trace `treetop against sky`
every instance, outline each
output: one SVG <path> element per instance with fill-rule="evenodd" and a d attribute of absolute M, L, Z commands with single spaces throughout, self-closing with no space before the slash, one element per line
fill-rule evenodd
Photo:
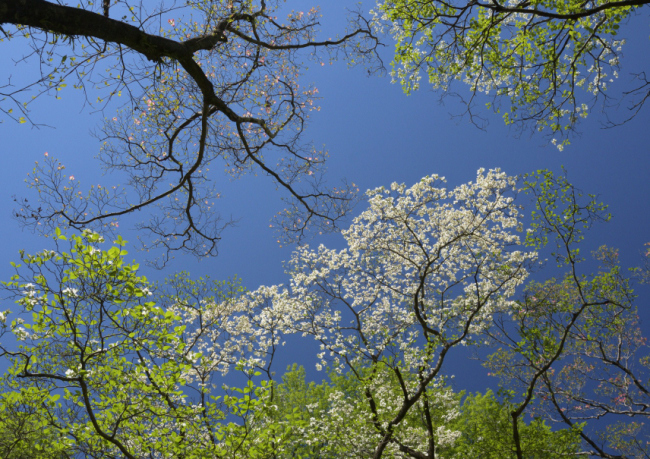
<path fill-rule="evenodd" d="M 3 259 L 10 261 L 22 247 L 20 276 L 5 288 L 18 303 L 4 305 L 2 346 L 14 368 L 5 377 L 4 409 L 17 415 L 1 426 L 15 455 L 37 443 L 61 454 L 189 457 L 197 451 L 229 457 L 345 457 L 353 452 L 363 457 L 530 457 L 531 451 L 551 457 L 585 452 L 602 457 L 636 457 L 644 452 L 647 366 L 643 301 L 647 266 L 629 275 L 624 267 L 647 263 L 649 181 L 646 48 L 648 38 L 645 1 L 615 2 L 365 2 L 349 12 L 349 2 L 329 1 L 319 9 L 309 2 L 250 1 L 65 3 L 36 0 L 0 1 L 0 95 L 4 212 L 17 218 L 4 224 Z M 147 280 L 128 262 L 122 241 L 109 250 L 99 239 L 116 240 L 118 233 L 148 251 L 128 254 L 180 272 L 161 286 Z M 326 383 L 309 386 L 298 368 L 282 377 L 284 366 L 302 362 L 311 380 L 316 366 L 338 369 Z M 485 367 L 467 365 L 468 349 L 477 349 Z M 20 226 L 54 238 L 58 246 L 29 232 L 16 231 Z M 214 283 L 196 276 L 242 280 Z M 46 431 L 41 444 L 28 432 Z M 482 392 L 464 400 L 461 390 Z M 162 272 L 150 271 L 149 278 L 163 280 Z M 17 273 L 7 264 L 4 280 Z M 13 322 L 22 308 L 24 322 Z"/>
<path fill-rule="evenodd" d="M 426 2 L 383 2 L 343 14 L 339 7 L 335 17 L 348 17 L 329 33 L 320 33 L 321 14 L 317 8 L 289 9 L 285 2 L 190 2 L 184 5 L 123 2 L 71 5 L 29 0 L 0 3 L 5 41 L 32 49 L 17 52 L 23 66 L 39 69 L 33 80 L 27 76 L 23 85 L 10 73 L 0 108 L 8 118 L 29 124 L 40 122 L 28 110 L 44 96 L 61 94 L 68 85 L 80 89 L 85 104 L 105 112 L 94 133 L 100 142 L 99 164 L 121 177 L 109 186 L 84 186 L 52 156 L 40 162 L 30 182 L 41 193 L 38 206 L 23 202 L 22 221 L 50 233 L 55 226 L 109 228 L 127 213 L 150 214 L 137 225 L 149 248 L 190 252 L 202 256 L 216 253 L 221 231 L 233 222 L 218 212 L 220 192 L 214 181 L 222 169 L 235 178 L 252 173 L 268 177 L 291 202 L 277 215 L 276 224 L 288 240 L 299 238 L 311 227 L 322 232 L 336 227 L 338 219 L 347 214 L 355 188 L 351 182 L 328 186 L 323 175 L 327 152 L 304 133 L 307 120 L 319 106 L 317 88 L 303 78 L 309 66 L 323 66 L 338 58 L 350 64 L 364 64 L 370 74 L 383 69 L 383 62 L 392 60 L 392 75 L 408 92 L 419 85 L 419 72 L 426 71 L 433 88 L 468 99 L 464 121 L 475 121 L 486 112 L 476 107 L 485 104 L 506 115 L 506 124 L 519 124 L 546 132 L 562 147 L 585 114 L 618 100 L 616 92 L 606 90 L 605 78 L 619 72 L 624 27 L 643 11 L 644 1 L 617 3 L 517 4 L 494 8 L 481 4 Z M 633 99 L 625 120 L 642 108 L 647 92 L 642 69 L 629 65 L 640 84 L 622 89 Z M 464 77 L 470 92 L 455 91 L 450 84 Z M 391 38 L 397 42 L 393 52 L 377 53 L 383 43 L 392 48 Z M 612 122 L 618 112 L 611 107 L 606 112 Z M 475 99 L 482 92 L 490 97 Z"/>
<path fill-rule="evenodd" d="M 7 391 L 1 402 L 26 420 L 21 426 L 10 419 L 0 425 L 21 448 L 26 443 L 52 444 L 69 454 L 138 457 L 294 457 L 349 456 L 374 457 L 466 457 L 496 450 L 518 458 L 540 453 L 553 457 L 582 453 L 611 458 L 613 452 L 635 455 L 646 451 L 642 421 L 647 403 L 647 349 L 638 320 L 631 277 L 621 271 L 615 250 L 602 247 L 599 253 L 600 268 L 591 274 L 579 251 L 587 229 L 596 221 L 609 219 L 603 204 L 584 196 L 564 179 L 544 170 L 527 177 L 520 190 L 533 198 L 534 216 L 529 230 L 522 232 L 521 207 L 515 200 L 518 179 L 498 170 L 478 171 L 475 181 L 448 190 L 442 177 L 430 176 L 409 188 L 398 183 L 368 193 L 369 206 L 343 233 L 348 247 L 341 249 L 298 247 L 288 267 L 289 285 L 243 290 L 237 281 L 192 280 L 183 272 L 156 286 L 138 274 L 138 264 L 125 263 L 125 242 L 119 238 L 106 250 L 104 237 L 89 230 L 69 238 L 57 230 L 55 249 L 22 255 L 13 277 L 3 285 L 17 307 L 10 323 L 10 311 L 2 312 L 0 351 L 12 366 L 3 381 Z M 486 366 L 503 381 L 500 398 L 472 414 L 472 396 L 460 409 L 461 394 L 450 388 L 442 369 L 457 347 L 479 347 Z M 288 400 L 284 387 L 294 377 L 290 371 L 277 386 L 273 361 L 293 334 L 313 338 L 320 346 L 316 365 L 331 366 L 331 383 L 303 387 Z M 522 300 L 516 292 L 549 251 L 566 275 L 542 284 L 529 283 Z M 41 424 L 48 435 L 43 440 L 20 439 L 19 431 Z M 247 379 L 244 387 L 223 384 L 228 373 L 239 372 Z M 482 410 L 487 410 L 500 421 L 482 428 Z M 607 437 L 593 425 L 588 421 L 606 419 Z M 295 407 L 293 397 L 304 397 L 313 403 Z M 554 420 L 561 418 L 554 432 L 540 419 Z M 503 418 L 512 420 L 512 428 L 502 427 Z M 483 429 L 487 436 L 476 437 L 476 428 Z"/>

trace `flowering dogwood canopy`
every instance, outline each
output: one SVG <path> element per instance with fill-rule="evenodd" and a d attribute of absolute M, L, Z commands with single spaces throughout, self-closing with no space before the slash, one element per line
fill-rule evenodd
<path fill-rule="evenodd" d="M 537 0 L 481 1 L 453 0 L 378 0 L 374 14 L 376 26 L 389 31 L 396 41 L 392 75 L 409 92 L 420 87 L 423 72 L 433 88 L 445 91 L 454 91 L 454 83 L 461 82 L 469 87 L 470 97 L 464 97 L 472 122 L 483 124 L 474 105 L 482 100 L 476 95 L 485 94 L 491 98 L 488 108 L 502 115 L 507 124 L 548 133 L 561 151 L 568 142 L 567 135 L 576 125 L 600 101 L 606 101 L 606 89 L 619 75 L 619 62 L 625 40 L 618 36 L 619 29 L 636 12 L 648 4 L 647 0 L 618 1 L 600 0 Z M 650 84 L 644 72 L 634 76 L 637 81 L 627 93 L 632 99 L 630 107 L 632 117 L 641 109 L 648 98 Z"/>
<path fill-rule="evenodd" d="M 250 418 L 270 389 L 267 379 L 255 387 L 250 380 L 260 369 L 268 371 L 276 343 L 272 323 L 259 324 L 253 311 L 240 309 L 244 303 L 234 301 L 242 290 L 236 281 L 215 283 L 206 280 L 190 281 L 183 273 L 170 280 L 168 288 L 157 288 L 137 273 L 138 265 L 125 263 L 124 241 L 119 238 L 109 250 L 100 250 L 101 236 L 88 230 L 83 235 L 70 237 L 71 250 L 64 250 L 66 237 L 59 232 L 57 251 L 48 250 L 32 255 L 23 254 L 21 270 L 4 287 L 16 296 L 19 309 L 11 322 L 7 324 L 8 310 L 0 316 L 0 334 L 11 331 L 17 341 L 14 346 L 3 336 L 0 352 L 12 366 L 2 381 L 3 393 L 0 403 L 4 411 L 33 412 L 26 420 L 28 426 L 40 426 L 45 436 L 33 440 L 33 447 L 88 457 L 110 458 L 175 457 L 197 458 L 222 457 L 239 458 L 242 450 L 249 458 L 263 457 L 281 445 L 281 441 L 274 447 L 271 438 L 282 438 L 282 424 L 258 428 Z M 228 371 L 241 371 L 249 380 L 243 387 L 224 388 L 219 381 Z M 0 423 L 0 430 L 9 429 L 14 438 L 24 427 Z M 24 272 L 32 282 L 25 283 Z"/>
<path fill-rule="evenodd" d="M 426 394 L 440 383 L 439 377 L 447 354 L 453 347 L 473 343 L 489 328 L 495 313 L 513 310 L 515 290 L 528 276 L 527 266 L 536 259 L 536 252 L 523 248 L 519 233 L 522 229 L 519 210 L 514 203 L 515 179 L 498 170 L 479 170 L 475 181 L 449 190 L 444 187 L 444 177 L 428 176 L 410 188 L 394 183 L 389 189 L 379 188 L 367 192 L 369 208 L 356 218 L 349 229 L 342 232 L 347 244 L 344 250 L 302 247 L 295 252 L 288 269 L 291 279 L 289 288 L 262 289 L 251 294 L 251 298 L 267 301 L 273 310 L 291 317 L 288 331 L 310 335 L 321 343 L 320 365 L 333 363 L 338 370 L 362 375 L 365 367 L 387 367 L 399 383 L 400 396 L 392 401 L 384 397 L 385 385 L 368 377 L 366 396 L 375 436 L 373 457 L 380 457 L 387 447 L 395 451 L 418 451 L 433 457 L 436 445 L 451 441 L 453 433 L 441 428 L 434 430 L 431 421 L 416 436 L 402 420 L 412 407 L 435 405 L 435 396 Z"/>
<path fill-rule="evenodd" d="M 479 170 L 474 181 L 448 189 L 442 176 L 427 176 L 411 187 L 398 183 L 367 191 L 368 206 L 342 234 L 348 246 L 342 249 L 298 247 L 286 267 L 290 283 L 243 291 L 238 282 L 216 283 L 179 273 L 164 285 L 153 285 L 137 273 L 138 266 L 124 262 L 124 240 L 105 251 L 99 248 L 103 238 L 89 230 L 70 239 L 72 250 L 62 250 L 66 236 L 57 231 L 58 248 L 33 255 L 21 254 L 23 266 L 4 288 L 17 299 L 18 311 L 0 313 L 0 334 L 14 334 L 15 344 L 3 338 L 0 352 L 11 364 L 0 405 L 28 420 L 26 427 L 44 426 L 44 440 L 61 449 L 89 457 L 234 458 L 338 457 L 444 459 L 523 457 L 543 453 L 553 457 L 643 455 L 648 446 L 632 439 L 641 436 L 648 403 L 648 360 L 629 279 L 620 271 L 616 252 L 603 247 L 596 255 L 603 265 L 596 273 L 583 273 L 579 247 L 587 227 L 607 215 L 593 197 L 586 203 L 566 179 L 541 170 L 521 181 L 498 170 Z M 462 346 L 480 347 L 487 368 L 502 380 L 499 401 L 490 394 L 462 398 L 445 375 L 445 362 Z M 318 341 L 317 367 L 330 366 L 332 383 L 307 388 L 293 369 L 279 383 L 271 366 L 286 340 L 303 336 Z M 541 268 L 537 252 L 549 245 L 559 266 L 569 270 L 562 279 L 527 283 L 531 270 Z M 534 201 L 526 232 L 517 193 L 530 194 Z M 245 386 L 229 387 L 223 378 L 232 372 L 245 376 Z M 0 420 L 0 427 L 16 438 L 26 428 Z M 596 437 L 600 426 L 605 427 L 606 441 Z M 290 382 L 302 392 L 288 390 Z"/>

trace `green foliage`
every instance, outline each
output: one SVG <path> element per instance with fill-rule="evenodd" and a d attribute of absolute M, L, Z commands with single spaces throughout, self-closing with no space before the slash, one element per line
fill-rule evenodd
<path fill-rule="evenodd" d="M 628 457 L 640 458 L 648 456 L 647 451 L 647 445 L 650 440 L 648 432 L 643 422 L 634 421 L 632 422 L 619 422 L 609 426 L 606 430 L 603 440 L 612 444 L 620 452 Z"/>
<path fill-rule="evenodd" d="M 271 285 L 248 293 L 238 281 L 214 282 L 180 273 L 160 285 L 152 285 L 138 271 L 138 264 L 125 262 L 125 242 L 119 237 L 110 248 L 101 249 L 102 237 L 90 231 L 68 237 L 56 230 L 57 249 L 22 255 L 15 274 L 3 287 L 15 300 L 19 310 L 0 312 L 0 353 L 10 365 L 2 380 L 1 409 L 10 415 L 0 420 L 0 452 L 9 459 L 60 457 L 126 457 L 262 459 L 367 457 L 463 459 L 470 458 L 570 458 L 587 454 L 603 457 L 647 454 L 647 445 L 642 442 L 650 361 L 634 303 L 632 280 L 624 276 L 616 250 L 602 246 L 594 254 L 600 268 L 588 270 L 579 249 L 587 229 L 596 221 L 608 219 L 605 206 L 589 195 L 586 200 L 565 178 L 543 170 L 525 176 L 523 189 L 535 203 L 525 241 L 518 238 L 520 206 L 500 191 L 516 190 L 516 180 L 498 172 L 478 173 L 479 191 L 465 185 L 453 191 L 460 197 L 454 204 L 435 206 L 451 195 L 431 185 L 437 178 L 424 179 L 412 191 L 394 183 L 392 190 L 409 198 L 395 200 L 382 188 L 370 193 L 372 207 L 380 210 L 381 219 L 365 212 L 345 234 L 355 248 L 342 252 L 301 247 L 294 256 L 291 289 Z M 500 381 L 501 392 L 466 395 L 452 390 L 441 369 L 448 350 L 459 345 L 489 347 L 485 364 Z M 293 365 L 276 384 L 271 369 L 274 354 L 288 333 L 312 334 L 321 344 L 318 365 L 335 364 L 327 382 L 307 383 L 304 368 Z M 451 288 L 440 289 L 446 279 L 433 276 L 424 289 L 423 271 L 440 276 L 444 268 L 432 268 L 431 258 L 463 264 L 464 255 L 468 266 L 478 261 L 461 290 L 479 291 L 477 301 L 450 301 Z M 525 244 L 540 251 L 550 244 L 563 275 L 543 282 L 529 282 L 522 293 L 516 291 L 538 254 L 523 252 Z M 453 206 L 490 210 L 501 225 L 483 237 L 475 225 L 479 210 L 462 213 L 471 225 L 464 231 Z M 441 248 L 409 254 L 448 237 L 453 243 L 472 233 L 470 257 L 459 248 L 446 254 Z M 246 381 L 231 388 L 219 383 L 219 378 L 235 370 Z M 499 306 L 491 309 L 486 299 L 515 276 L 513 286 L 495 299 Z M 482 295 L 476 286 L 479 278 L 494 282 Z M 404 261 L 426 266 L 412 277 Z M 449 269 L 452 288 L 460 284 L 458 270 Z M 398 225 L 415 215 L 419 218 L 401 232 Z M 413 325 L 424 325 L 422 333 L 403 333 Z M 504 244 L 484 244 L 495 233 Z M 344 315 L 352 313 L 356 320 L 351 327 Z M 426 296 L 442 294 L 439 302 Z M 416 233 L 418 242 L 406 244 Z"/>
<path fill-rule="evenodd" d="M 565 0 L 561 1 L 545 0 L 503 2 L 386 0 L 379 0 L 376 18 L 377 23 L 387 23 L 397 43 L 393 63 L 393 78 L 401 82 L 407 94 L 420 86 L 420 72 L 426 73 L 430 84 L 435 88 L 448 91 L 457 80 L 469 86 L 472 95 L 467 103 L 471 110 L 476 93 L 484 93 L 494 98 L 487 107 L 502 115 L 506 124 L 529 125 L 535 130 L 566 138 L 558 146 L 561 150 L 568 142 L 566 135 L 580 119 L 586 117 L 590 108 L 618 75 L 619 58 L 624 41 L 617 37 L 619 28 L 644 2 L 622 5 L 604 0 Z"/>
<path fill-rule="evenodd" d="M 353 372 L 344 373 L 330 372 L 328 381 L 306 383 L 304 368 L 294 365 L 282 376 L 282 382 L 275 387 L 273 421 L 291 419 L 296 431 L 303 434 L 293 436 L 282 458 L 312 458 L 371 457 L 371 452 L 360 452 L 357 444 L 350 443 L 353 433 L 364 429 L 370 422 L 370 416 L 358 405 L 359 410 L 333 422 L 344 424 L 332 429 L 320 431 L 313 428 L 319 420 L 336 417 L 336 393 L 343 393 L 348 400 L 363 399 L 365 381 L 360 381 Z M 510 415 L 512 406 L 507 397 L 500 401 L 490 389 L 484 394 L 469 394 L 461 404 L 463 393 L 452 394 L 455 408 L 448 410 L 432 409 L 429 414 L 435 421 L 435 429 L 447 429 L 454 432 L 453 440 L 436 448 L 436 457 L 448 459 L 477 458 L 496 459 L 515 458 Z M 527 423 L 519 421 L 524 457 L 536 459 L 565 458 L 576 458 L 580 444 L 579 429 L 567 430 L 553 430 L 540 419 L 534 419 Z M 405 422 L 413 428 L 419 427 L 424 428 L 424 408 L 420 406 Z M 449 388 L 438 387 L 427 393 L 432 401 L 438 396 L 447 397 Z M 394 384 L 384 388 L 394 395 L 398 395 L 399 389 Z M 336 434 L 341 432 L 348 432 L 348 437 Z M 363 377 L 368 378 L 372 372 L 368 371 Z"/>
<path fill-rule="evenodd" d="M 5 376 L 5 393 L 0 401 L 6 412 L 17 414 L 0 422 L 0 428 L 5 434 L 1 447 L 13 451 L 7 458 L 19 457 L 26 448 L 44 452 L 42 457 L 55 457 L 59 451 L 90 457 L 121 457 L 132 458 L 149 456 L 195 458 L 267 458 L 284 439 L 283 425 L 258 426 L 254 415 L 269 394 L 268 384 L 255 385 L 253 378 L 259 376 L 242 361 L 237 366 L 249 379 L 245 387 L 220 390 L 213 377 L 218 367 L 211 366 L 214 356 L 195 351 L 196 338 L 215 330 L 197 326 L 193 320 L 198 313 L 213 328 L 220 326 L 227 318 L 214 322 L 207 321 L 208 315 L 227 308 L 217 301 L 241 288 L 220 283 L 210 290 L 204 280 L 192 282 L 178 277 L 171 283 L 188 289 L 184 296 L 177 296 L 181 303 L 194 293 L 196 301 L 191 311 L 182 307 L 163 309 L 153 300 L 155 288 L 138 272 L 138 264 L 125 262 L 125 242 L 119 237 L 108 250 L 100 250 L 101 237 L 91 232 L 69 237 L 70 250 L 44 251 L 34 255 L 22 254 L 22 265 L 16 265 L 17 273 L 4 285 L 15 297 L 19 310 L 9 326 L 19 345 L 13 350 L 3 340 L 2 352 L 12 365 Z M 199 287 L 210 292 L 209 302 L 197 293 Z M 67 238 L 57 230 L 58 245 L 64 245 Z"/>
<path fill-rule="evenodd" d="M 649 394 L 643 383 L 649 377 L 646 340 L 640 327 L 631 279 L 623 274 L 616 250 L 602 246 L 593 254 L 601 266 L 596 270 L 589 267 L 580 251 L 586 232 L 594 223 L 610 219 L 605 207 L 592 195 L 585 196 L 569 183 L 565 176 L 555 176 L 548 170 L 526 175 L 523 190 L 532 197 L 535 204 L 531 226 L 526 238 L 526 244 L 540 250 L 550 243 L 558 266 L 567 271 L 557 279 L 550 279 L 544 282 L 530 282 L 510 315 L 494 317 L 498 327 L 491 336 L 496 349 L 487 359 L 486 364 L 511 392 L 514 418 L 523 415 L 525 410 L 562 422 L 571 429 L 579 431 L 590 453 L 599 457 L 613 457 L 626 451 L 647 452 L 647 447 L 628 439 L 639 424 L 622 417 L 644 417 Z M 607 418 L 610 423 L 604 424 L 606 433 L 584 428 L 588 421 Z"/>
<path fill-rule="evenodd" d="M 527 233 L 526 245 L 540 249 L 548 244 L 550 234 L 554 237 L 557 247 L 557 252 L 552 252 L 560 266 L 573 264 L 581 260 L 578 246 L 584 239 L 583 232 L 591 227 L 595 222 L 608 220 L 612 217 L 606 213 L 607 206 L 596 201 L 596 195 L 588 195 L 589 200 L 585 203 L 581 203 L 583 195 L 570 184 L 565 175 L 556 176 L 549 170 L 539 170 L 534 173 L 524 175 L 523 191 L 534 199 L 536 209 L 531 212 L 532 221 L 531 230 Z"/>
<path fill-rule="evenodd" d="M 489 459 L 516 458 L 515 448 L 512 436 L 512 420 L 509 415 L 513 407 L 508 399 L 506 391 L 502 394 L 505 399 L 500 402 L 495 396 L 489 389 L 485 394 L 476 393 L 468 395 L 462 405 L 460 418 L 455 421 L 454 427 L 463 432 L 449 457 L 466 458 L 472 457 Z M 580 428 L 553 430 L 541 418 L 534 418 L 527 424 L 519 419 L 519 433 L 524 457 L 532 459 L 577 458 L 580 445 Z"/>
<path fill-rule="evenodd" d="M 62 438 L 59 430 L 40 408 L 42 405 L 51 406 L 56 402 L 58 396 L 51 396 L 47 392 L 33 387 L 23 389 L 19 392 L 7 391 L 0 396 L 0 446 L 0 456 L 4 459 L 61 459 L 69 457 L 69 443 L 66 438 Z"/>

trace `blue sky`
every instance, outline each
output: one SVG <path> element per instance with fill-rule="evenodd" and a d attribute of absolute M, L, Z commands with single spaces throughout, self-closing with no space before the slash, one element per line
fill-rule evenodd
<path fill-rule="evenodd" d="M 450 98 L 440 105 L 440 95 L 425 88 L 407 97 L 398 85 L 390 83 L 390 77 L 368 77 L 363 67 L 348 69 L 343 61 L 330 66 L 315 66 L 304 78 L 319 88 L 321 111 L 314 114 L 304 135 L 318 145 L 325 145 L 330 154 L 328 178 L 333 183 L 345 178 L 363 190 L 389 184 L 394 181 L 412 184 L 425 175 L 436 173 L 447 177 L 449 186 L 473 180 L 478 168 L 500 168 L 513 175 L 544 168 L 558 172 L 564 166 L 572 183 L 586 192 L 596 194 L 609 205 L 613 218 L 610 223 L 596 227 L 588 236 L 586 247 L 589 251 L 603 244 L 620 248 L 623 262 L 629 265 L 639 262 L 642 245 L 650 240 L 650 106 L 626 125 L 612 129 L 602 129 L 605 118 L 595 110 L 579 127 L 581 133 L 564 152 L 560 152 L 543 137 L 525 135 L 519 138 L 491 113 L 484 112 L 490 123 L 486 131 L 477 130 L 466 118 L 452 119 L 449 113 L 458 113 L 460 107 Z M 20 228 L 18 222 L 11 218 L 14 195 L 35 198 L 24 185 L 26 175 L 46 151 L 62 160 L 70 172 L 85 183 L 113 184 L 110 177 L 101 177 L 95 158 L 99 142 L 88 134 L 102 120 L 102 115 L 85 109 L 80 94 L 65 89 L 61 101 L 45 98 L 35 104 L 32 114 L 35 120 L 51 126 L 36 129 L 27 124 L 19 125 L 7 120 L 0 125 L 0 147 L 2 159 L 0 194 L 0 239 L 0 278 L 7 279 L 11 274 L 10 261 L 16 260 L 18 249 L 35 250 L 49 247 L 48 241 Z M 247 287 L 287 282 L 281 263 L 290 257 L 291 247 L 279 247 L 269 224 L 275 212 L 282 208 L 281 196 L 266 177 L 248 177 L 234 182 L 225 176 L 214 176 L 222 190 L 221 213 L 239 220 L 238 227 L 224 231 L 219 258 L 199 260 L 180 255 L 163 271 L 147 270 L 148 278 L 160 279 L 179 270 L 189 270 L 193 276 L 208 275 L 217 279 L 239 275 Z M 620 79 L 611 86 L 612 95 L 627 88 L 630 72 L 642 70 L 647 63 L 648 23 L 636 17 L 621 34 L 628 35 Z M 11 75 L 14 81 L 25 81 L 34 74 L 33 64 L 8 65 L 10 59 L 19 58 L 24 49 L 16 42 L 0 44 L 1 78 Z M 344 7 L 350 2 L 329 0 L 324 10 L 323 37 L 331 36 L 341 27 Z M 341 236 L 330 235 L 307 242 L 341 247 Z M 295 9 L 311 7 L 312 2 L 300 1 L 290 2 Z M 125 229 L 123 238 L 134 241 L 136 234 Z M 299 355 L 287 352 L 281 361 L 289 362 Z M 143 254 L 131 250 L 132 257 L 143 261 Z M 610 112 L 625 115 L 623 106 Z M 384 54 L 388 64 L 391 50 L 389 46 Z M 646 324 L 650 323 L 650 312 L 644 311 Z M 304 352 L 299 358 L 305 361 L 310 358 Z"/>

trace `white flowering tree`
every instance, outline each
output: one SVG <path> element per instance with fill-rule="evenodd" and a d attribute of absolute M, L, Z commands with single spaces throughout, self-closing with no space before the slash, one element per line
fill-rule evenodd
<path fill-rule="evenodd" d="M 436 457 L 436 451 L 452 443 L 459 434 L 445 425 L 457 416 L 454 395 L 441 390 L 443 364 L 455 347 L 477 343 L 491 326 L 493 314 L 514 308 L 513 295 L 528 275 L 527 265 L 535 259 L 536 254 L 522 249 L 518 232 L 522 226 L 518 209 L 514 202 L 515 179 L 497 170 L 487 172 L 480 170 L 475 181 L 450 190 L 444 188 L 444 179 L 436 176 L 426 177 L 412 187 L 394 184 L 389 189 L 379 188 L 368 192 L 369 206 L 343 234 L 349 246 L 342 250 L 299 248 L 288 265 L 291 282 L 289 289 L 262 289 L 251 296 L 267 302 L 277 313 L 292 316 L 291 331 L 312 336 L 321 343 L 320 365 L 332 363 L 337 370 L 352 372 L 363 384 L 363 399 L 347 400 L 341 393 L 334 403 L 342 411 L 337 415 L 345 418 L 360 410 L 366 414 L 363 430 L 355 430 L 347 435 L 367 437 L 364 441 L 351 439 L 350 443 L 367 450 L 363 456 L 378 458 L 383 456 Z M 424 421 L 414 425 L 407 420 L 416 411 Z M 445 423 L 431 418 L 434 411 L 444 411 Z"/>
<path fill-rule="evenodd" d="M 618 77 L 621 48 L 625 41 L 617 34 L 631 16 L 649 3 L 645 0 L 619 1 L 597 0 L 580 1 L 528 0 L 490 1 L 379 0 L 375 12 L 376 23 L 386 27 L 397 41 L 393 66 L 393 79 L 401 83 L 406 92 L 418 89 L 423 73 L 434 88 L 459 95 L 465 100 L 470 118 L 477 124 L 484 123 L 476 111 L 477 94 L 488 94 L 491 99 L 488 108 L 502 115 L 507 124 L 549 133 L 561 150 L 568 142 L 567 135 L 598 101 L 607 101 L 606 88 Z M 638 84 L 629 88 L 631 117 L 640 110 L 650 94 L 650 84 L 644 72 L 636 76 Z M 455 90 L 456 81 L 469 87 L 469 97 Z"/>
<path fill-rule="evenodd" d="M 643 437 L 649 402 L 647 345 L 637 318 L 631 283 L 619 267 L 615 251 L 603 248 L 597 254 L 603 265 L 594 275 L 584 269 L 579 251 L 584 229 L 607 215 L 593 197 L 584 204 L 580 195 L 565 179 L 543 171 L 528 176 L 522 186 L 536 201 L 529 228 L 523 232 L 522 213 L 515 199 L 519 181 L 498 170 L 479 170 L 475 181 L 447 190 L 442 177 L 428 176 L 409 188 L 399 184 L 368 191 L 368 206 L 343 233 L 348 247 L 341 249 L 299 247 L 288 265 L 289 285 L 264 287 L 245 293 L 238 284 L 192 281 L 184 272 L 156 287 L 137 274 L 137 265 L 125 263 L 122 239 L 107 251 L 99 248 L 101 237 L 89 231 L 70 239 L 71 249 L 24 255 L 15 277 L 4 288 L 17 300 L 18 310 L 0 315 L 3 336 L 0 351 L 12 366 L 4 378 L 0 407 L 16 416 L 0 422 L 0 432 L 9 432 L 5 445 L 23 452 L 28 442 L 52 452 L 90 457 L 165 458 L 406 458 L 429 459 L 557 457 L 596 456 L 606 458 L 643 457 L 650 452 Z M 288 333 L 306 335 L 321 344 L 316 366 L 332 368 L 331 382 L 307 387 L 303 375 L 290 370 L 278 385 L 270 365 Z M 463 345 L 476 347 L 493 374 L 501 378 L 501 394 L 472 395 L 462 402 L 462 394 L 450 388 L 444 365 Z M 531 267 L 539 268 L 536 251 L 554 241 L 553 259 L 568 272 L 558 280 L 526 283 Z M 229 389 L 223 377 L 234 372 L 243 375 L 243 382 Z M 37 429 L 44 433 L 37 441 L 31 433 Z M 59 231 L 58 246 L 67 244 Z"/>
<path fill-rule="evenodd" d="M 643 457 L 650 450 L 642 438 L 648 402 L 646 342 L 638 321 L 629 277 L 624 276 L 610 251 L 603 249 L 598 256 L 607 262 L 601 272 L 592 273 L 581 263 L 580 248 L 585 229 L 600 220 L 607 220 L 604 207 L 592 198 L 583 203 L 581 195 L 564 179 L 544 170 L 528 176 L 522 187 L 536 201 L 530 226 L 521 240 L 522 217 L 513 197 L 516 180 L 499 171 L 479 171 L 476 181 L 448 190 L 438 176 L 426 177 L 409 189 L 400 184 L 368 191 L 368 207 L 343 234 L 348 245 L 344 250 L 298 248 L 289 265 L 290 287 L 264 288 L 249 295 L 253 302 L 267 302 L 269 312 L 293 317 L 287 330 L 312 336 L 321 344 L 319 367 L 327 364 L 356 381 L 352 389 L 332 390 L 325 407 L 315 405 L 306 426 L 302 426 L 307 445 L 318 444 L 324 449 L 345 450 L 359 457 L 483 457 L 488 449 L 499 457 L 525 458 L 534 453 L 544 457 Z M 444 362 L 452 355 L 456 346 L 478 345 L 484 358 L 490 348 L 498 350 L 485 363 L 502 380 L 505 413 L 497 415 L 487 399 L 477 403 L 493 415 L 498 417 L 500 435 L 477 435 L 463 445 L 457 395 L 446 389 L 443 376 Z M 536 251 L 555 241 L 552 257 L 568 271 L 564 280 L 528 284 L 522 295 L 515 290 L 527 279 L 531 264 L 539 268 Z M 536 424 L 538 444 L 522 422 L 527 415 L 544 417 L 550 424 Z M 554 441 L 544 436 L 550 425 L 566 429 Z M 476 419 L 475 431 L 495 432 Z M 509 441 L 503 441 L 504 420 L 508 423 Z"/>

